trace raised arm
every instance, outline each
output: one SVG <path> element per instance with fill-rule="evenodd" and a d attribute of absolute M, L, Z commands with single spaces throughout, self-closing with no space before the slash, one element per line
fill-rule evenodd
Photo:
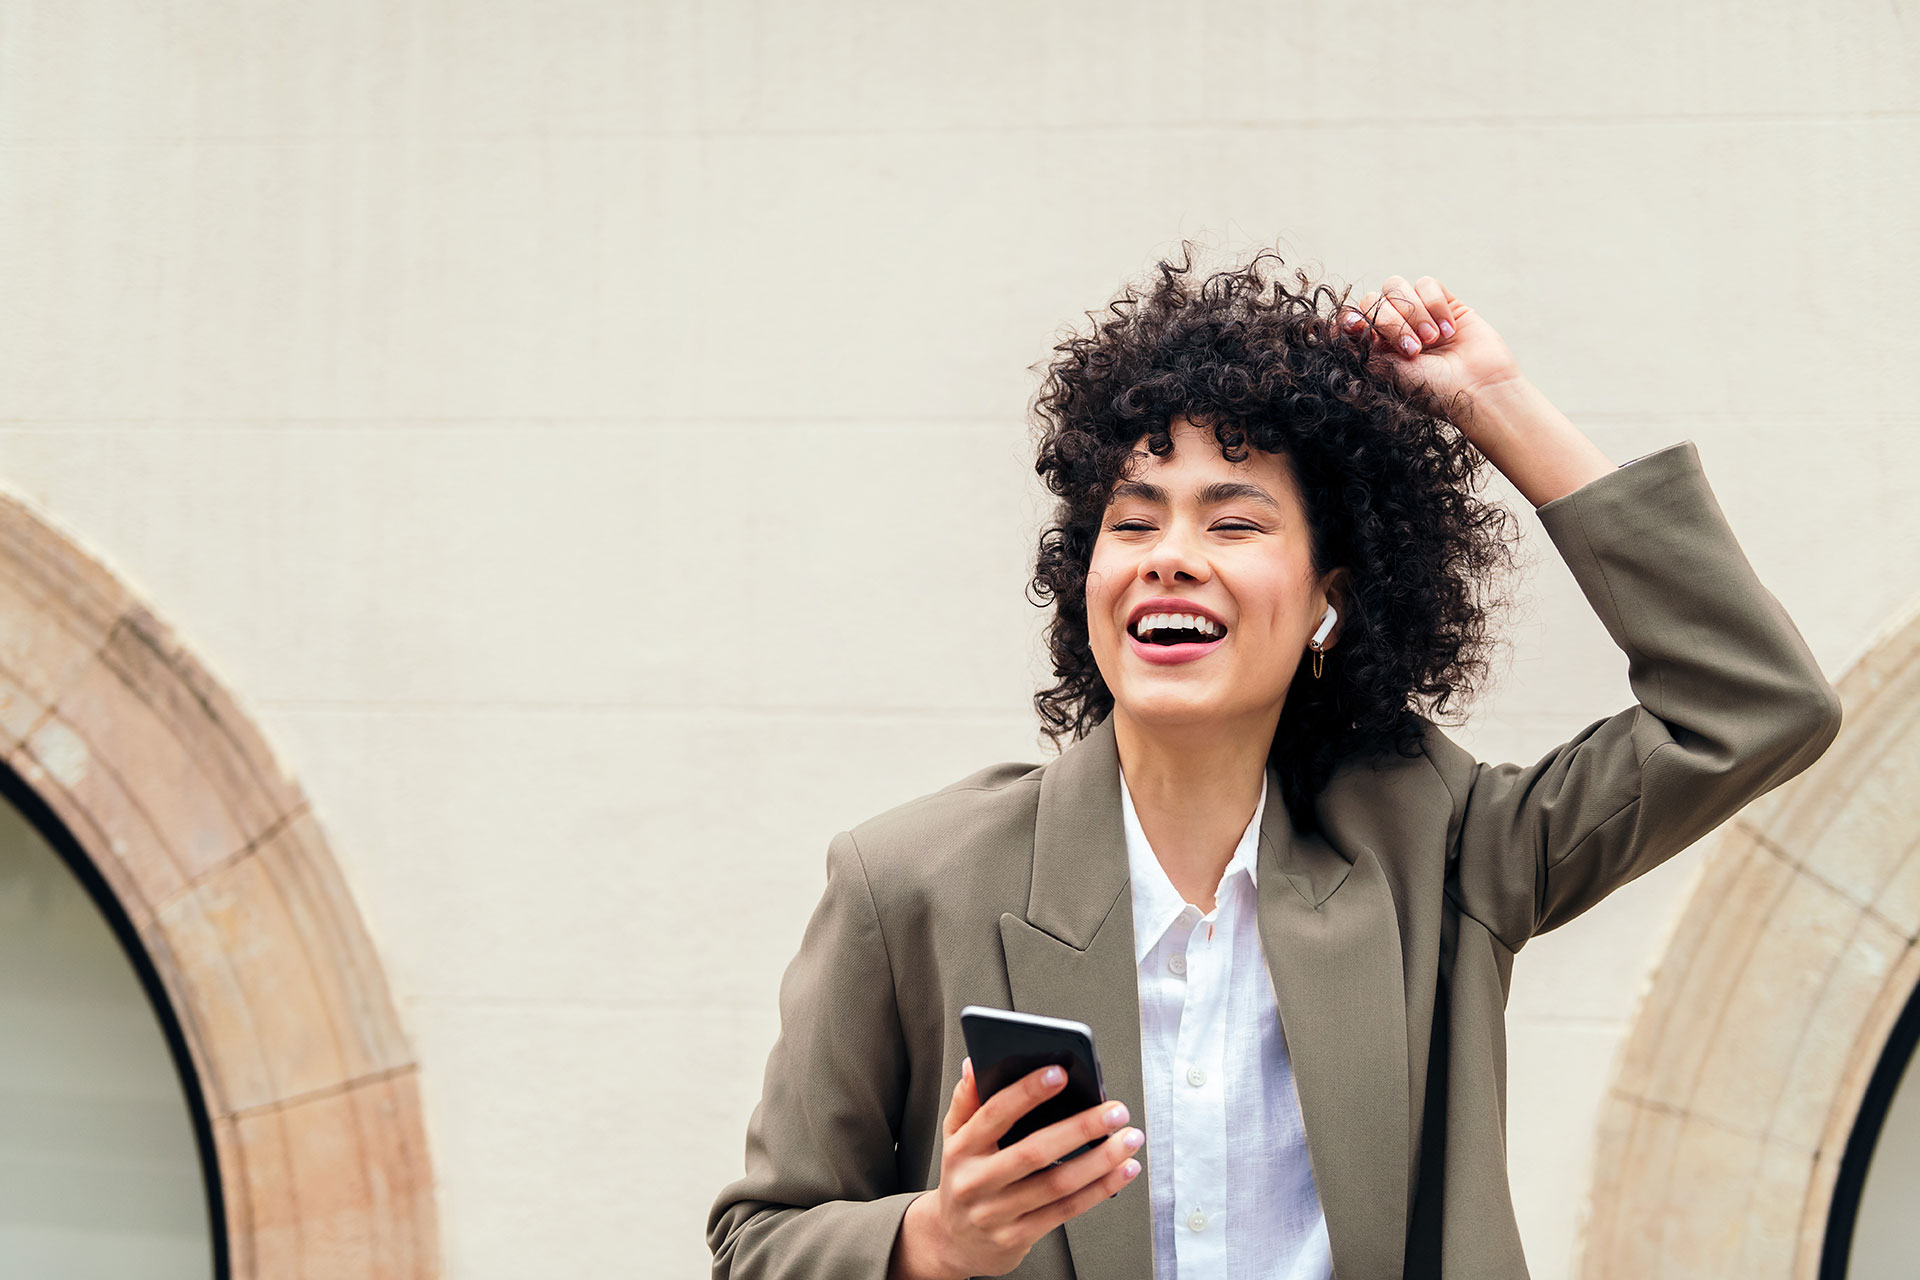
<path fill-rule="evenodd" d="M 1750 801 L 1806 768 L 1828 747 L 1840 728 L 1840 703 L 1792 622 L 1757 579 L 1720 513 L 1690 442 L 1660 450 L 1541 508 L 1541 521 L 1615 643 L 1627 654 L 1635 705 L 1588 728 L 1532 766 L 1471 764 L 1456 747 L 1432 753 L 1457 797 L 1456 875 L 1462 906 L 1511 948 L 1580 914 L 1612 891 L 1699 839 Z"/>
<path fill-rule="evenodd" d="M 1378 340 L 1391 346 L 1440 315 L 1450 321 L 1458 344 L 1400 353 L 1396 377 L 1427 379 L 1444 401 L 1460 392 L 1462 430 L 1539 509 L 1540 520 L 1614 641 L 1627 655 L 1635 705 L 1588 728 L 1531 766 L 1478 764 L 1438 734 L 1428 752 L 1455 797 L 1453 888 L 1460 906 L 1515 951 L 1531 936 L 1562 924 L 1706 834 L 1750 801 L 1812 764 L 1838 734 L 1839 699 L 1778 601 L 1759 583 L 1708 486 L 1692 444 L 1672 446 L 1617 469 L 1522 376 L 1492 329 L 1429 276 L 1412 286 L 1395 276 L 1387 281 L 1388 306 L 1373 307 Z"/>

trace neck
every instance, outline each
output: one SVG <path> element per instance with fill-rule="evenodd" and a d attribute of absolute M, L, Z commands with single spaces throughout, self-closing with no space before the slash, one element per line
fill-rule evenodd
<path fill-rule="evenodd" d="M 1162 727 L 1142 725 L 1116 706 L 1113 716 L 1120 765 L 1143 831 L 1175 890 L 1204 912 L 1212 910 L 1219 881 L 1258 803 L 1278 714 L 1241 724 Z"/>

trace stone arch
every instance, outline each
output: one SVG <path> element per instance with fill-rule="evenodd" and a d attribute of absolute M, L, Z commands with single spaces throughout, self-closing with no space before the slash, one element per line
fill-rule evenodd
<path fill-rule="evenodd" d="M 373 946 L 305 797 L 278 765 L 251 718 L 116 576 L 19 501 L 0 496 L 0 743 L 11 786 L 44 807 L 103 883 L 158 977 L 198 1083 L 217 1166 L 228 1273 L 238 1280 L 311 1274 L 409 1278 L 439 1274 L 437 1223 L 415 1062 Z"/>
<path fill-rule="evenodd" d="M 1814 768 L 1748 808 L 1723 829 L 1641 1004 L 1601 1115 L 1582 1275 L 1587 1280 L 1667 1276 L 1813 1280 L 1818 1274 L 1838 1174 L 1865 1092 L 1900 1017 L 1920 979 L 1920 615 L 1897 627 L 1838 682 L 1846 717 L 1842 734 Z"/>

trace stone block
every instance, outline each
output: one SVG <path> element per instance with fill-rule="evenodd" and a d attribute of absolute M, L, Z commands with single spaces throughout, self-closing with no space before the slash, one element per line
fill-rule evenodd
<path fill-rule="evenodd" d="M 1692 1105 L 1693 1085 L 1726 1013 L 1723 999 L 1754 951 L 1760 927 L 1786 892 L 1794 875 L 1790 867 L 1760 847 L 1756 840 L 1735 830 L 1728 833 L 1712 856 L 1703 883 L 1686 908 L 1629 1039 L 1616 1088 L 1650 1103 L 1683 1110 Z"/>
<path fill-rule="evenodd" d="M 1889 981 L 1908 944 L 1876 916 L 1862 912 L 1844 949 L 1835 959 L 1815 1005 L 1804 1019 L 1799 1040 L 1769 1125 L 1771 1139 L 1811 1151 L 1819 1145 L 1829 1126 L 1832 1108 L 1874 1010 L 1883 997 Z M 1810 968 L 1819 962 L 1812 956 L 1804 958 Z"/>
<path fill-rule="evenodd" d="M 118 775 L 68 723 L 56 716 L 49 719 L 6 757 L 9 765 L 30 785 L 87 853 L 136 927 L 148 922 L 159 905 L 184 889 L 188 879 L 165 839 Z"/>
<path fill-rule="evenodd" d="M 1756 934 L 1753 950 L 1734 981 L 1716 989 L 1719 1016 L 1688 1102 L 1688 1109 L 1732 1131 L 1757 1137 L 1767 1132 L 1813 1012 L 1833 982 L 1838 963 L 1863 913 L 1858 904 L 1805 875 L 1795 874 Z"/>
<path fill-rule="evenodd" d="M 221 1100 L 228 1111 L 244 1111 L 340 1084 L 348 1078 L 329 1005 L 314 977 L 315 963 L 275 881 L 256 855 L 231 861 L 161 909 L 157 923 L 168 935 L 194 1001 L 196 1027 L 208 1039 L 221 1079 Z M 231 1070 L 230 1063 L 245 1064 L 241 1071 Z"/>
<path fill-rule="evenodd" d="M 289 963 L 303 964 L 304 979 L 313 985 L 333 1038 L 344 1078 L 355 1079 L 411 1064 L 413 1060 L 379 958 L 352 897 L 311 813 L 302 811 L 264 840 L 250 859 L 266 874 L 284 914 Z"/>

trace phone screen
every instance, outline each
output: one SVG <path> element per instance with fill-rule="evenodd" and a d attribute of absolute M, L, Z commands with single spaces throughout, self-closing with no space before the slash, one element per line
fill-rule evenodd
<path fill-rule="evenodd" d="M 973 1066 L 977 1090 L 982 1102 L 1034 1071 L 1055 1064 L 1067 1071 L 1066 1086 L 1019 1118 L 998 1143 L 1004 1149 L 1043 1127 L 1077 1114 L 1103 1101 L 1105 1096 L 1091 1031 L 1085 1024 L 969 1005 L 961 1014 L 962 1029 Z M 1069 1159 L 1099 1145 L 1104 1137 L 1089 1142 L 1061 1159 Z"/>

